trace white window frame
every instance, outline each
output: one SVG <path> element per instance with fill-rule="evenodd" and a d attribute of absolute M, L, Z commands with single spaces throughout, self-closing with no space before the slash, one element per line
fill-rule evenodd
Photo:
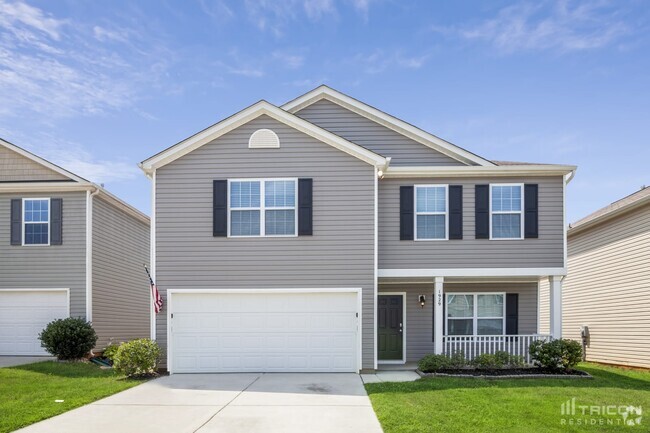
<path fill-rule="evenodd" d="M 477 334 L 478 326 L 478 319 L 502 319 L 502 334 L 493 334 L 496 335 L 506 335 L 506 292 L 447 292 L 445 295 L 445 312 L 444 323 L 445 335 L 448 336 L 448 324 L 449 320 L 448 297 L 449 295 L 474 296 L 473 305 L 473 330 L 471 335 L 452 335 L 455 336 L 485 336 L 488 334 Z M 503 298 L 503 313 L 502 317 L 478 317 L 478 295 L 501 295 Z M 471 318 L 469 317 L 457 317 L 452 319 L 464 319 L 466 320 Z"/>
<path fill-rule="evenodd" d="M 449 240 L 449 184 L 425 184 L 423 185 L 414 185 L 413 199 L 414 203 L 414 241 L 444 241 Z M 445 193 L 445 212 L 417 212 L 417 190 L 423 188 L 427 188 L 430 187 L 444 187 Z M 418 238 L 417 221 L 417 217 L 421 215 L 445 215 L 445 234 L 444 238 Z"/>
<path fill-rule="evenodd" d="M 22 198 L 22 227 L 21 225 L 22 233 L 22 246 L 34 247 L 43 246 L 50 246 L 51 240 L 51 202 L 50 198 L 44 198 L 28 197 L 26 198 Z M 42 221 L 36 222 L 25 222 L 25 203 L 28 201 L 47 201 L 48 205 L 48 218 L 46 222 Z M 26 224 L 42 224 L 47 222 L 48 232 L 48 238 L 47 243 L 40 244 L 26 244 L 25 240 L 26 236 Z"/>
<path fill-rule="evenodd" d="M 490 184 L 489 209 L 489 222 L 490 240 L 524 240 L 524 208 L 525 198 L 524 183 L 499 183 L 497 184 Z M 519 211 L 493 211 L 492 201 L 494 196 L 493 191 L 493 187 L 502 187 L 505 186 L 518 186 L 521 190 L 521 205 Z M 493 237 L 493 214 L 503 214 L 505 215 L 520 214 L 520 237 L 498 238 Z"/>
<path fill-rule="evenodd" d="M 248 238 L 271 237 L 298 237 L 298 178 L 243 178 L 241 179 L 228 179 L 227 198 L 228 216 L 228 231 L 227 236 L 230 238 Z M 293 181 L 295 190 L 295 200 L 293 208 L 287 207 L 265 207 L 265 183 L 268 181 Z M 249 207 L 235 208 L 231 209 L 230 197 L 231 197 L 231 182 L 260 182 L 260 207 Z M 267 235 L 265 232 L 265 214 L 267 210 L 294 210 L 294 234 Z M 260 210 L 260 235 L 231 235 L 232 211 L 241 211 Z"/>

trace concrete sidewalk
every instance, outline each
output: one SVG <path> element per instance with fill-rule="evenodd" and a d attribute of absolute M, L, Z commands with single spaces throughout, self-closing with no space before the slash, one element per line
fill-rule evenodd
<path fill-rule="evenodd" d="M 18 431 L 24 433 L 86 433 L 90 431 L 110 431 L 123 433 L 258 432 L 270 433 L 277 432 L 352 432 L 377 433 L 382 431 L 364 388 L 360 376 L 356 374 L 277 373 L 261 374 L 178 374 L 157 379 Z"/>

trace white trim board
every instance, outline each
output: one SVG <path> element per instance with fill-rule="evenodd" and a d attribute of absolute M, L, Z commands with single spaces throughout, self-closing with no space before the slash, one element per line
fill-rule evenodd
<path fill-rule="evenodd" d="M 494 163 L 462 148 L 399 119 L 325 85 L 321 85 L 315 89 L 281 106 L 283 110 L 294 113 L 319 101 L 325 99 L 403 135 L 465 164 L 475 164 L 483 166 L 494 166 Z"/>
<path fill-rule="evenodd" d="M 390 179 L 391 178 L 444 178 L 497 177 L 532 176 L 565 176 L 576 171 L 576 166 L 564 165 L 554 165 L 531 164 L 529 165 L 483 166 L 391 166 L 386 169 L 384 173 L 384 178 Z"/>
<path fill-rule="evenodd" d="M 452 268 L 450 269 L 378 269 L 378 276 L 382 278 L 419 277 L 512 277 L 540 276 L 559 275 L 567 275 L 567 268 Z"/>
<path fill-rule="evenodd" d="M 356 351 L 358 371 L 361 371 L 363 364 L 362 355 L 363 357 L 362 343 L 363 329 L 362 292 L 361 288 L 292 288 L 287 289 L 170 289 L 166 291 L 167 297 L 167 368 L 170 374 L 174 374 L 172 362 L 172 355 L 171 316 L 173 308 L 173 294 L 253 294 L 257 293 L 268 294 L 317 293 L 355 293 L 357 298 L 357 351 Z"/>
<path fill-rule="evenodd" d="M 387 164 L 386 158 L 367 149 L 342 138 L 298 117 L 265 101 L 260 101 L 221 121 L 161 152 L 147 159 L 138 165 L 147 174 L 193 151 L 227 133 L 253 120 L 262 115 L 266 115 L 280 122 L 374 166 L 383 167 Z"/>
<path fill-rule="evenodd" d="M 384 296 L 384 295 L 391 296 L 402 296 L 402 316 L 402 360 L 378 360 L 378 354 L 376 354 L 376 364 L 405 364 L 406 362 L 407 325 L 406 321 L 407 317 L 407 310 L 406 306 L 407 298 L 407 292 L 379 292 L 377 297 Z M 375 331 L 376 335 L 378 333 L 378 329 L 376 327 Z M 376 310 L 378 310 L 378 304 Z M 377 312 L 374 313 L 377 315 Z"/>

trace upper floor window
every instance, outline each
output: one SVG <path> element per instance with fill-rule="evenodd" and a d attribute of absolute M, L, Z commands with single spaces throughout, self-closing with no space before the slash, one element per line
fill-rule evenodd
<path fill-rule="evenodd" d="M 50 241 L 50 199 L 23 199 L 23 231 L 24 235 L 23 240 L 23 245 L 49 245 Z"/>
<path fill-rule="evenodd" d="M 522 211 L 523 205 L 523 184 L 492 184 L 490 193 L 491 201 L 490 207 L 491 227 L 491 239 L 523 239 L 523 215 Z"/>
<path fill-rule="evenodd" d="M 503 335 L 505 328 L 505 293 L 487 293 L 483 294 L 477 293 L 470 294 L 456 293 L 446 293 L 447 335 Z"/>
<path fill-rule="evenodd" d="M 296 236 L 297 220 L 296 204 L 297 188 L 297 179 L 270 179 L 268 180 L 229 180 L 229 205 L 230 221 L 229 230 L 230 236 L 236 237 L 255 236 Z"/>
<path fill-rule="evenodd" d="M 444 240 L 448 239 L 448 203 L 447 185 L 415 185 L 415 240 Z"/>

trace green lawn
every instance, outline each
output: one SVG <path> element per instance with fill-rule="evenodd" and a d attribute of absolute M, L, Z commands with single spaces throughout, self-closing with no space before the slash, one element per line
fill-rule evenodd
<path fill-rule="evenodd" d="M 645 432 L 650 431 L 650 372 L 635 371 L 584 363 L 579 368 L 593 375 L 595 379 L 540 379 L 494 380 L 463 378 L 428 378 L 408 383 L 389 383 L 367 384 L 366 388 L 378 417 L 386 433 L 401 432 L 514 432 Z M 626 426 L 617 423 L 621 416 L 582 416 L 579 405 L 628 405 L 641 406 L 645 412 L 640 425 Z M 562 425 L 561 403 L 576 397 L 576 416 L 564 416 L 566 424 Z M 590 424 L 592 419 L 604 418 L 605 425 L 584 425 L 585 417 Z M 609 418 L 614 425 L 606 425 Z M 572 418 L 575 425 L 568 425 Z M 576 425 L 579 419 L 584 424 Z"/>
<path fill-rule="evenodd" d="M 8 432 L 67 411 L 137 385 L 143 381 L 125 379 L 114 374 L 112 370 L 103 370 L 93 364 L 77 363 L 62 363 L 49 361 L 8 368 L 0 368 L 0 433 Z M 61 403 L 54 402 L 55 400 L 65 400 Z"/>

